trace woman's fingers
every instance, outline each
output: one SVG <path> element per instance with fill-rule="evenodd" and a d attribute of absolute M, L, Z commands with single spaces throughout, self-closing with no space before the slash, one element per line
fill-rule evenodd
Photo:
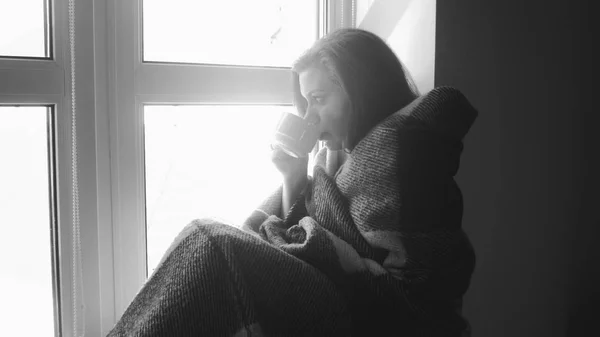
<path fill-rule="evenodd" d="M 282 174 L 286 178 L 293 178 L 302 175 L 306 175 L 307 168 L 308 162 L 308 158 L 296 158 L 291 156 L 281 149 L 277 147 L 275 147 L 271 154 L 271 159 L 275 166 Z"/>
<path fill-rule="evenodd" d="M 277 165 L 279 163 L 293 162 L 294 158 L 285 152 L 281 149 L 277 147 L 272 151 L 271 156 L 271 158 L 273 162 Z"/>

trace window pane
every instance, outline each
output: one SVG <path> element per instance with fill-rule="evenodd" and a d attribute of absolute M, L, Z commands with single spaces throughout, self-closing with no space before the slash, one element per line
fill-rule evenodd
<path fill-rule="evenodd" d="M 318 0 L 261 0 L 257 1 L 243 0 L 143 0 L 143 52 L 145 61 L 265 66 L 290 66 L 294 59 L 314 42 L 318 33 Z"/>
<path fill-rule="evenodd" d="M 25 330 L 27 335 L 38 336 L 54 336 L 54 314 L 51 230 L 49 190 L 47 111 L 47 107 L 12 107 L 0 106 L 0 154 L 2 161 L 0 168 L 0 212 L 2 219 L 0 230 L 0 295 L 2 301 L 0 308 L 0 317 L 2 317 L 2 336 L 20 336 Z"/>
<path fill-rule="evenodd" d="M 215 217 L 237 226 L 271 193 L 281 184 L 281 176 L 271 161 L 270 141 L 282 111 L 291 112 L 292 107 L 272 106 L 146 106 L 144 110 L 147 232 L 148 274 L 150 274 L 174 238 L 191 220 L 204 217 Z"/>
<path fill-rule="evenodd" d="M 47 27 L 46 12 L 47 14 L 47 0 L 0 0 L 0 56 L 25 57 L 48 57 L 46 45 Z"/>

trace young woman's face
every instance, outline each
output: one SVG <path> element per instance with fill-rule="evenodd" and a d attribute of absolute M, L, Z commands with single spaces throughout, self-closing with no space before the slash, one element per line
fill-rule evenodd
<path fill-rule="evenodd" d="M 325 141 L 325 144 L 329 149 L 336 150 L 342 149 L 342 144 L 348 133 L 350 118 L 350 103 L 348 98 L 339 85 L 335 83 L 330 79 L 328 71 L 322 67 L 312 67 L 299 73 L 299 81 L 301 94 L 307 100 L 307 108 L 304 117 L 309 123 L 316 125 L 321 134 L 319 139 Z"/>

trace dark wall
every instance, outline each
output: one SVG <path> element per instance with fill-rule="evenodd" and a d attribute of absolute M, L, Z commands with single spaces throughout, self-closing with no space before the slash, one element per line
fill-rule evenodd
<path fill-rule="evenodd" d="M 472 239 L 477 255 L 477 267 L 465 300 L 464 312 L 473 327 L 473 336 L 559 336 L 588 335 L 600 326 L 599 272 L 600 264 L 600 164 L 600 122 L 598 105 L 592 105 L 592 73 L 593 47 L 598 45 L 598 37 L 592 35 L 590 21 L 591 7 L 583 1 L 533 0 L 525 1 L 437 0 L 435 86 L 450 85 L 461 89 L 481 114 L 465 140 L 465 148 L 458 180 L 465 197 L 464 228 Z"/>

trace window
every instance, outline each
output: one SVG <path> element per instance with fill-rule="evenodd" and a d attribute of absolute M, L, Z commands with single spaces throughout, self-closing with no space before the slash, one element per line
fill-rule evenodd
<path fill-rule="evenodd" d="M 68 119 L 57 118 L 57 113 L 64 108 L 64 72 L 61 53 L 54 53 L 52 44 L 54 40 L 50 1 L 42 0 L 25 0 L 21 1 L 0 1 L 0 163 L 0 212 L 3 218 L 0 234 L 0 295 L 2 302 L 0 314 L 3 318 L 3 328 L 6 335 L 21 335 L 25 326 L 35 336 L 53 336 L 61 334 L 69 316 L 62 313 L 65 308 L 62 304 L 69 301 L 68 293 L 61 285 L 63 281 L 62 275 L 69 275 L 70 269 L 59 260 L 60 255 L 69 251 L 70 242 L 61 237 L 59 214 L 63 205 L 58 204 L 59 197 L 67 198 L 69 185 L 58 185 L 60 178 L 66 171 L 58 171 L 59 165 L 69 167 L 65 149 L 70 146 L 70 142 L 61 141 L 62 148 L 58 146 L 57 139 L 65 136 L 63 127 L 68 124 Z M 68 229 L 71 222 L 67 219 L 64 224 Z M 35 324 L 31 325 L 31 317 L 36 317 Z"/>
<path fill-rule="evenodd" d="M 280 176 L 270 161 L 270 138 L 282 112 L 291 108 L 275 106 L 197 105 L 174 106 L 151 105 L 144 108 L 145 176 L 148 270 L 150 274 L 174 238 L 191 220 L 206 217 L 216 217 L 234 226 L 239 226 L 258 204 L 278 187 L 281 182 Z"/>
<path fill-rule="evenodd" d="M 170 207 L 185 193 L 173 190 L 164 194 L 165 157 L 180 169 L 187 159 L 186 151 L 204 151 L 208 154 L 195 157 L 197 168 L 216 154 L 216 146 L 253 153 L 254 168 L 270 177 L 262 181 L 251 181 L 247 188 L 258 190 L 253 199 L 241 193 L 238 197 L 248 203 L 231 215 L 220 202 L 209 207 L 222 211 L 209 213 L 238 223 L 261 195 L 278 184 L 279 177 L 270 164 L 267 138 L 280 113 L 292 107 L 289 66 L 299 53 L 326 31 L 340 26 L 341 4 L 350 4 L 349 0 L 286 0 L 230 1 L 226 12 L 221 1 L 184 1 L 130 0 L 124 1 L 64 0 L 0 0 L 0 159 L 0 194 L 2 211 L 14 219 L 24 202 L 23 193 L 27 193 L 27 210 L 16 225 L 7 221 L 0 236 L 3 264 L 12 267 L 0 271 L 4 304 L 18 296 L 18 304 L 5 304 L 1 314 L 20 330 L 9 335 L 19 335 L 25 326 L 39 336 L 63 336 L 106 335 L 146 279 L 147 274 L 172 237 L 193 218 L 209 215 L 204 209 L 185 206 Z M 71 89 L 72 74 L 76 81 L 76 101 L 80 223 L 82 268 L 73 269 L 74 239 L 72 196 L 77 192 L 72 186 Z M 234 119 L 247 128 L 243 141 L 226 142 L 213 139 L 192 147 L 186 139 L 198 129 L 226 132 Z M 215 187 L 199 188 L 215 170 L 208 167 L 187 192 L 205 199 L 215 191 Z M 20 237 L 26 235 L 35 241 L 34 250 L 18 255 Z M 204 26 L 191 14 L 200 12 L 225 19 Z M 76 73 L 72 73 L 70 27 L 75 33 Z M 35 305 L 28 305 L 27 316 L 16 309 L 30 302 L 35 286 Z M 16 282 L 29 287 L 25 291 L 5 286 Z M 183 209 L 189 212 L 172 221 L 168 218 Z M 32 310 L 36 310 L 36 326 L 30 326 Z M 33 269 L 24 271 L 23 264 L 37 264 Z M 174 133 L 175 125 L 186 132 Z M 13 166 L 21 161 L 26 169 Z M 29 325 L 18 323 L 27 317 Z M 167 151 L 167 144 L 178 151 Z"/>
<path fill-rule="evenodd" d="M 211 0 L 143 0 L 143 61 L 264 66 L 289 66 L 294 59 L 318 37 L 318 1 L 278 0 L 249 1 L 243 0 L 215 1 Z"/>
<path fill-rule="evenodd" d="M 16 1 L 4 0 L 0 2 L 0 33 L 0 56 L 5 57 L 28 57 L 43 58 L 50 57 L 50 47 L 51 27 L 49 17 L 49 0 L 22 0 Z"/>
<path fill-rule="evenodd" d="M 58 283 L 55 260 L 57 256 L 57 229 L 54 194 L 53 132 L 52 115 L 49 108 L 37 106 L 12 107 L 0 105 L 0 151 L 3 163 L 0 167 L 0 185 L 2 189 L 0 196 L 0 213 L 3 218 L 0 239 L 0 263 L 2 267 L 0 274 L 0 296 L 2 300 L 0 314 L 3 318 L 3 334 L 14 336 L 21 334 L 25 326 L 30 333 L 37 336 L 52 336 L 58 327 L 58 295 L 56 287 Z M 31 325 L 31 318 L 35 316 L 35 324 Z"/>
<path fill-rule="evenodd" d="M 72 229 L 71 138 L 70 89 L 70 66 L 65 55 L 69 54 L 69 19 L 68 0 L 0 0 L 0 7 L 0 179 L 0 208 L 3 215 L 0 237 L 2 267 L 0 274 L 3 326 L 6 335 L 32 334 L 38 336 L 71 336 L 74 324 L 81 327 L 86 316 L 89 322 L 100 321 L 94 313 L 100 312 L 99 297 L 105 294 L 91 283 L 86 293 L 72 287 L 74 274 L 78 283 L 83 279 L 76 270 L 72 270 Z M 85 278 L 99 283 L 99 254 L 97 221 L 96 164 L 97 148 L 92 137 L 79 137 L 81 196 L 81 234 L 85 241 L 84 263 L 92 266 L 85 271 Z M 79 108 L 87 113 L 79 113 L 79 134 L 95 135 L 95 111 L 94 86 L 93 49 L 79 46 L 76 51 L 81 69 L 76 76 L 80 85 L 77 100 Z M 75 10 L 82 19 L 77 21 L 78 41 L 94 41 L 92 20 L 85 20 L 92 12 L 86 13 L 86 0 L 81 0 Z M 85 297 L 88 316 L 83 315 L 82 301 Z M 73 313 L 73 301 L 79 312 L 77 316 Z"/>

